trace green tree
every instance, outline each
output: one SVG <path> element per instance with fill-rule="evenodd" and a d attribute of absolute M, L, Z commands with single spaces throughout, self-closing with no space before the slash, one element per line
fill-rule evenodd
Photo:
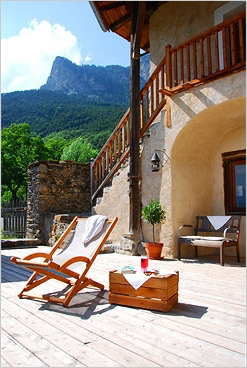
<path fill-rule="evenodd" d="M 44 143 L 40 136 L 32 136 L 30 126 L 25 123 L 20 124 L 13 124 L 8 128 L 3 128 L 1 135 L 1 157 L 2 199 L 6 194 L 6 187 L 11 193 L 12 197 L 11 199 L 15 200 L 19 197 L 21 198 L 26 197 L 27 181 L 27 168 L 30 163 L 39 160 L 46 160 L 48 153 Z"/>
<path fill-rule="evenodd" d="M 90 162 L 91 158 L 95 158 L 97 156 L 98 152 L 97 150 L 92 147 L 91 143 L 81 137 L 78 137 L 77 139 L 72 142 L 69 146 L 65 147 L 61 156 L 61 160 L 73 160 L 76 162 L 82 162 L 87 163 L 85 162 Z"/>
<path fill-rule="evenodd" d="M 51 138 L 46 139 L 48 140 L 44 140 L 45 144 L 46 149 L 47 147 L 48 153 L 48 160 L 57 160 L 59 161 L 63 152 L 63 149 L 68 145 L 68 141 L 65 139 L 61 137 L 53 137 Z"/>

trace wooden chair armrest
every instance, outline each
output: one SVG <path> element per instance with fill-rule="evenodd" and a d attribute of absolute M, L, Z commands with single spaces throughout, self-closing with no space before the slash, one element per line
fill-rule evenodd
<path fill-rule="evenodd" d="M 195 234 L 195 230 L 193 226 L 189 224 L 185 224 L 181 226 L 180 226 L 178 230 L 178 239 L 181 235 L 181 230 L 186 227 L 191 228 L 193 228 Z"/>
<path fill-rule="evenodd" d="M 25 263 L 25 261 L 34 260 L 32 259 L 39 258 L 44 258 L 44 262 L 46 262 L 52 258 L 50 253 L 38 252 L 37 253 L 33 253 L 27 256 L 22 259 L 17 257 L 11 257 L 11 262 L 16 263 L 22 261 L 22 263 Z"/>
<path fill-rule="evenodd" d="M 45 260 L 50 260 L 52 257 L 50 253 L 38 252 L 37 253 L 33 253 L 23 258 L 25 260 L 30 260 L 36 258 L 45 258 Z"/>
<path fill-rule="evenodd" d="M 227 231 L 232 230 L 232 229 L 236 231 L 232 232 L 235 234 L 236 240 L 237 242 L 239 238 L 239 234 L 240 232 L 237 226 L 231 226 L 226 228 L 225 228 L 223 233 L 223 237 L 226 238 L 227 236 Z"/>

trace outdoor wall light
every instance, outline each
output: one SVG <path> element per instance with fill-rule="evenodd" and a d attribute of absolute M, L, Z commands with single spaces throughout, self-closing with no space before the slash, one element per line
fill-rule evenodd
<path fill-rule="evenodd" d="M 159 171 L 160 165 L 160 158 L 157 152 L 161 153 L 167 157 L 169 160 L 169 158 L 164 149 L 162 150 L 155 149 L 154 153 L 151 159 L 151 165 L 152 163 L 151 168 L 152 172 L 156 172 Z M 163 163 L 162 166 L 163 168 Z"/>
<path fill-rule="evenodd" d="M 151 159 L 151 165 L 152 163 L 151 168 L 152 172 L 154 172 L 159 171 L 160 159 L 156 151 L 155 151 Z"/>

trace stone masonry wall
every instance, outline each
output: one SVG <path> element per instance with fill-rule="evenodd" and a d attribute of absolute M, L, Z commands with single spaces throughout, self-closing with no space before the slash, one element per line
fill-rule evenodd
<path fill-rule="evenodd" d="M 27 224 L 26 237 L 33 239 L 40 239 L 43 244 L 49 244 L 49 239 L 52 229 L 53 218 L 58 214 L 66 214 L 84 216 L 90 215 L 91 208 L 90 189 L 90 163 L 76 163 L 72 161 L 39 161 L 29 165 L 28 170 L 28 177 L 29 181 L 28 185 L 27 202 Z"/>

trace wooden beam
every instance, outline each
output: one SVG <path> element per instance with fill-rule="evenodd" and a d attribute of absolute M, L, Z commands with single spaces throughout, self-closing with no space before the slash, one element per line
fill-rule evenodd
<path fill-rule="evenodd" d="M 170 98 L 168 97 L 166 97 L 166 124 L 169 129 L 171 126 L 171 113 L 170 100 L 169 102 Z"/>
<path fill-rule="evenodd" d="M 130 161 L 129 184 L 129 230 L 130 234 L 140 234 L 140 220 L 141 216 L 140 213 L 141 209 L 140 202 L 140 172 L 139 153 L 140 125 L 140 46 L 141 38 L 145 15 L 146 2 L 131 2 L 131 49 L 130 56 L 131 54 L 130 65 Z"/>
<path fill-rule="evenodd" d="M 116 32 L 118 29 L 119 28 L 129 22 L 131 17 L 130 14 L 126 14 L 126 15 L 122 17 L 114 23 L 109 26 L 109 28 L 110 28 L 112 32 Z"/>
<path fill-rule="evenodd" d="M 137 49 L 137 58 L 140 58 L 140 47 L 143 30 L 144 26 L 146 10 L 146 2 L 144 1 L 140 1 L 139 4 L 137 18 L 136 25 L 134 33 L 133 46 L 133 54 L 134 52 L 133 58 L 135 58 L 135 53 Z"/>
<path fill-rule="evenodd" d="M 116 9 L 120 7 L 126 6 L 126 1 L 119 1 L 117 2 L 113 2 L 113 3 L 102 6 L 99 7 L 100 12 L 103 12 L 108 11 L 114 9 Z"/>
<path fill-rule="evenodd" d="M 164 88 L 163 88 L 159 90 L 160 93 L 165 95 L 169 96 L 173 95 L 173 93 L 170 89 Z"/>

